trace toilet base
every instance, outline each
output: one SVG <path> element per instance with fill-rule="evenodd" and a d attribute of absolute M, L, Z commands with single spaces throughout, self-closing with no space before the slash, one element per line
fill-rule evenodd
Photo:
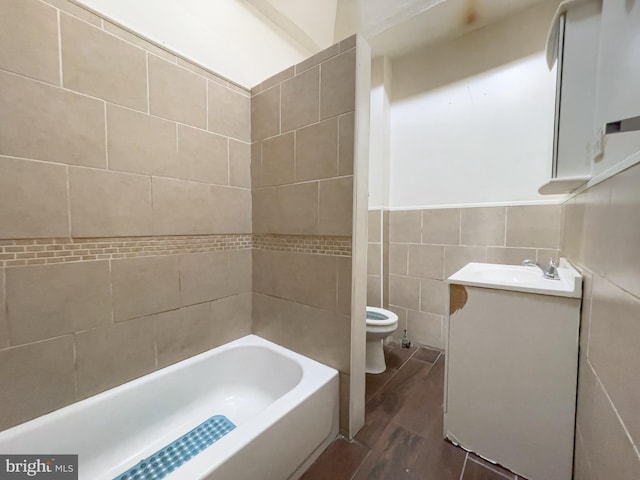
<path fill-rule="evenodd" d="M 371 374 L 378 374 L 383 373 L 386 369 L 386 364 L 384 356 L 383 343 L 383 339 L 376 339 L 366 342 L 366 359 L 365 372 Z"/>

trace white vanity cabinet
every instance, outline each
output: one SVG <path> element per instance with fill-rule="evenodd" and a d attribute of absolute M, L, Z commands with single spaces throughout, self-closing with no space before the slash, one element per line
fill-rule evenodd
<path fill-rule="evenodd" d="M 492 265 L 469 264 L 450 278 L 450 311 L 448 319 L 448 339 L 446 361 L 445 436 L 454 443 L 531 480 L 571 480 L 572 476 L 581 293 L 581 277 L 567 268 L 558 270 L 566 286 L 559 281 L 542 279 L 542 273 L 535 268 Z M 540 278 L 530 278 L 537 271 Z"/>

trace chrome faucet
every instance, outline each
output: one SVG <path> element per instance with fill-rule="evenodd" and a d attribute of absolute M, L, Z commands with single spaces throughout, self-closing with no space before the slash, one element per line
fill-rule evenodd
<path fill-rule="evenodd" d="M 522 262 L 522 266 L 536 266 L 540 268 L 543 272 L 544 278 L 556 280 L 560 280 L 557 267 L 558 267 L 553 258 L 550 258 L 548 266 L 544 266 L 539 263 L 532 260 L 527 259 Z"/>

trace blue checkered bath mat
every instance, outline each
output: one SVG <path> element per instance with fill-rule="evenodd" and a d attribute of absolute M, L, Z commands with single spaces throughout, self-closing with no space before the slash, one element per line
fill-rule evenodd
<path fill-rule="evenodd" d="M 113 480 L 160 480 L 234 429 L 235 425 L 223 415 L 217 415 L 210 418 L 176 440 L 143 460 L 123 473 L 116 476 Z"/>

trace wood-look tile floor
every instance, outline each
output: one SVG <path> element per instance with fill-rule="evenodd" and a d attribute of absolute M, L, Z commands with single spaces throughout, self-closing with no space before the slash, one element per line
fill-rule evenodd
<path fill-rule="evenodd" d="M 507 470 L 491 464 L 443 440 L 443 423 L 444 356 L 441 352 L 423 347 L 401 348 L 400 344 L 392 343 L 385 347 L 387 370 L 379 375 L 366 375 L 366 412 L 365 425 L 352 442 L 339 436 L 303 475 L 302 480 L 370 480 L 377 479 L 392 480 L 401 479 L 442 480 L 523 480 Z"/>

